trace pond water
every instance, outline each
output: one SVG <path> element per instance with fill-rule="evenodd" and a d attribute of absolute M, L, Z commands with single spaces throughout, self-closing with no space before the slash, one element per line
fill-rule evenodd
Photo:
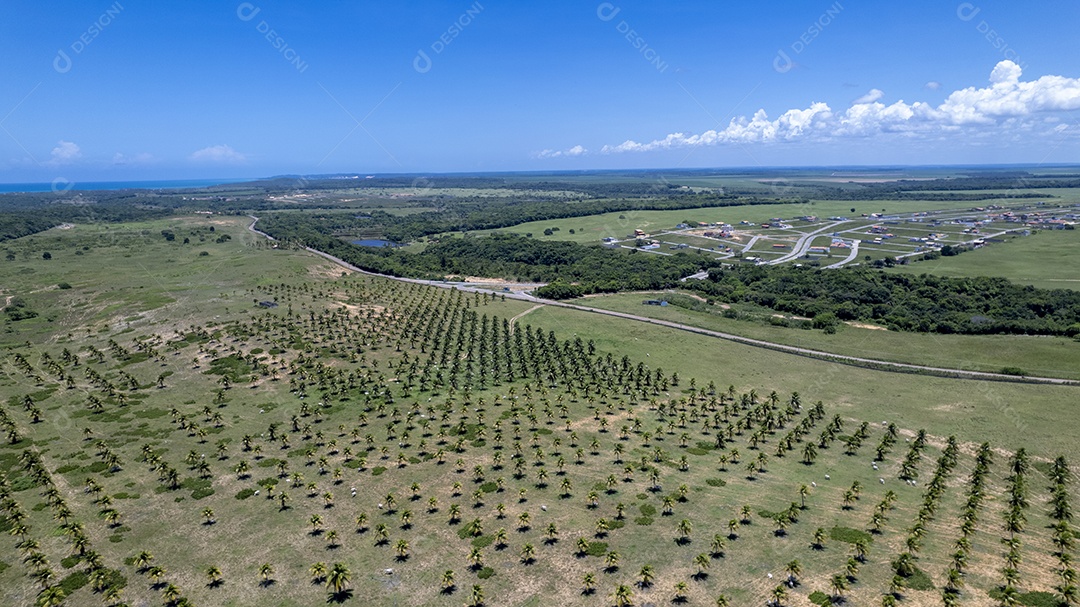
<path fill-rule="evenodd" d="M 352 244 L 369 247 L 396 247 L 400 245 L 391 241 L 379 239 L 361 239 L 352 241 Z"/>

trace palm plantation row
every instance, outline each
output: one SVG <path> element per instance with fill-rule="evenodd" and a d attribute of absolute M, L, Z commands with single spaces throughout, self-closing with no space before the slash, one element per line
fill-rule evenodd
<path fill-rule="evenodd" d="M 688 378 L 646 365 L 635 353 L 600 352 L 591 341 L 511 321 L 514 304 L 501 298 L 358 277 L 247 287 L 237 298 L 278 303 L 216 322 L 20 351 L 8 357 L 3 371 L 12 379 L 0 415 L 9 443 L 4 449 L 3 521 L 24 562 L 1 576 L 21 575 L 25 594 L 45 604 L 119 604 L 151 599 L 166 604 L 308 604 L 321 593 L 336 601 L 452 604 L 519 603 L 534 595 L 564 604 L 687 602 L 693 604 L 798 605 L 808 600 L 870 604 L 938 604 L 992 593 L 997 601 L 1041 590 L 1071 601 L 1069 474 L 1064 461 L 1044 465 L 1054 485 L 1043 493 L 1044 473 L 1012 462 L 1023 457 L 881 423 L 852 419 L 773 387 L 719 388 L 736 378 Z M 1013 496 L 1000 524 L 985 495 Z M 967 491 L 953 479 L 971 475 Z"/>

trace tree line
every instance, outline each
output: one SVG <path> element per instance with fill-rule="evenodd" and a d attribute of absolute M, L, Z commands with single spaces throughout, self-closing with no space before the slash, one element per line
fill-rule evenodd
<path fill-rule="evenodd" d="M 820 270 L 790 266 L 740 266 L 710 269 L 707 280 L 686 282 L 685 286 L 702 292 L 720 301 L 752 303 L 779 311 L 813 318 L 832 317 L 841 321 L 857 320 L 882 324 L 893 330 L 942 333 L 1080 335 L 1080 292 L 1066 289 L 1049 290 L 1015 284 L 1003 278 L 987 277 L 952 278 L 923 274 L 919 275 L 897 274 L 864 268 Z"/>

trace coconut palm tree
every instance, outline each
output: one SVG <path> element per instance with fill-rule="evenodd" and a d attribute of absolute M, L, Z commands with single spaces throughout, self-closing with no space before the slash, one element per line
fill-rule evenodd
<path fill-rule="evenodd" d="M 57 607 L 63 604 L 66 594 L 62 588 L 58 586 L 50 586 L 43 589 L 38 595 L 36 604 L 40 607 Z"/>
<path fill-rule="evenodd" d="M 470 549 L 470 551 L 468 555 L 468 559 L 472 565 L 473 569 L 479 569 L 483 567 L 483 556 L 482 552 L 480 548 L 475 546 Z"/>
<path fill-rule="evenodd" d="M 642 588 L 647 588 L 651 586 L 655 577 L 655 572 L 653 566 L 648 564 L 642 566 L 639 572 L 639 580 L 638 585 Z"/>
<path fill-rule="evenodd" d="M 160 566 L 152 566 L 147 569 L 147 575 L 154 584 L 155 585 L 163 578 L 166 572 L 164 568 Z"/>
<path fill-rule="evenodd" d="M 677 529 L 680 535 L 677 541 L 681 544 L 685 544 L 691 542 L 690 537 L 692 530 L 692 523 L 687 519 L 681 519 L 677 526 Z"/>
<path fill-rule="evenodd" d="M 673 602 L 678 603 L 685 602 L 686 598 L 686 594 L 688 587 L 687 582 L 680 580 L 674 584 L 674 593 Z"/>
<path fill-rule="evenodd" d="M 266 586 L 272 584 L 272 576 L 274 571 L 273 566 L 269 563 L 263 563 L 259 568 L 259 574 L 262 579 L 262 585 Z"/>
<path fill-rule="evenodd" d="M 453 570 L 446 570 L 442 575 L 441 579 L 442 591 L 447 594 L 452 593 L 456 586 L 454 572 Z"/>
<path fill-rule="evenodd" d="M 162 597 L 166 605 L 176 605 L 182 595 L 180 590 L 176 585 L 169 583 L 162 591 Z"/>
<path fill-rule="evenodd" d="M 770 593 L 772 600 L 771 604 L 774 607 L 781 607 L 784 601 L 788 596 L 788 590 L 782 585 L 778 585 Z"/>
<path fill-rule="evenodd" d="M 333 564 L 326 576 L 326 583 L 328 588 L 336 595 L 340 595 L 349 585 L 351 578 L 351 573 L 347 566 L 340 562 Z"/>
<path fill-rule="evenodd" d="M 616 607 L 629 607 L 633 605 L 633 593 L 630 587 L 621 583 L 615 589 L 612 595 L 614 599 Z"/>
<path fill-rule="evenodd" d="M 785 571 L 788 575 L 787 580 L 786 580 L 789 587 L 793 588 L 799 585 L 798 576 L 801 574 L 802 570 L 801 564 L 798 559 L 794 559 L 785 566 Z"/>
<path fill-rule="evenodd" d="M 558 530 L 556 524 L 553 522 L 546 527 L 545 533 L 546 537 L 545 542 L 547 544 L 555 544 L 558 540 Z"/>
<path fill-rule="evenodd" d="M 708 554 L 701 553 L 692 560 L 698 569 L 697 573 L 695 574 L 698 579 L 703 579 L 706 575 L 706 570 L 711 566 L 711 560 Z"/>
<path fill-rule="evenodd" d="M 481 607 L 484 603 L 484 595 L 481 586 L 477 585 L 473 585 L 470 595 L 469 601 L 466 603 L 466 607 Z"/>
<path fill-rule="evenodd" d="M 219 586 L 221 582 L 222 571 L 216 566 L 210 566 L 205 571 L 205 575 L 207 576 L 208 582 L 207 586 L 213 588 Z"/>
<path fill-rule="evenodd" d="M 530 542 L 523 545 L 521 552 L 521 562 L 527 565 L 532 563 L 535 559 L 536 551 L 534 546 Z"/>
<path fill-rule="evenodd" d="M 582 595 L 591 595 L 594 591 L 596 580 L 595 573 L 589 572 L 582 576 Z"/>
<path fill-rule="evenodd" d="M 848 589 L 848 583 L 847 578 L 843 575 L 837 574 L 832 577 L 830 581 L 830 587 L 833 591 L 833 595 L 842 599 L 844 592 Z"/>
<path fill-rule="evenodd" d="M 618 569 L 618 564 L 620 560 L 620 554 L 615 551 L 610 551 L 606 553 L 604 558 L 607 572 L 611 573 Z"/>
<path fill-rule="evenodd" d="M 321 562 L 315 562 L 309 569 L 309 573 L 313 584 L 320 584 L 325 580 L 328 570 L 325 564 Z"/>

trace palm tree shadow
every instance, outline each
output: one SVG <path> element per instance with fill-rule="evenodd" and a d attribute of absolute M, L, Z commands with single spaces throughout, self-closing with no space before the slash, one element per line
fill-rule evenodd
<path fill-rule="evenodd" d="M 259 583 L 260 587 L 268 588 L 276 584 L 276 580 L 270 578 L 267 579 L 263 580 Z"/>
<path fill-rule="evenodd" d="M 340 604 L 353 597 L 353 591 L 350 589 L 344 589 L 338 592 L 329 592 L 327 598 L 327 603 L 335 603 Z"/>

